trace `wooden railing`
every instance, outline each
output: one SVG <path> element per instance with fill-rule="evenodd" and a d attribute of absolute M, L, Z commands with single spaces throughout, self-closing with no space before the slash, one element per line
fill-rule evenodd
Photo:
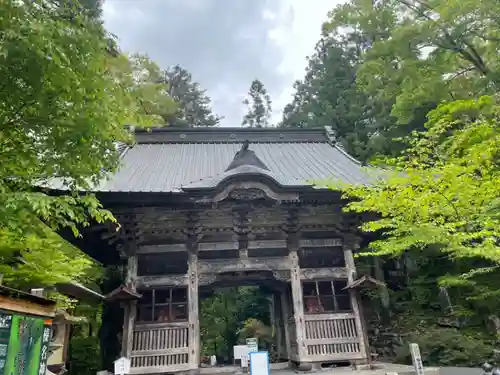
<path fill-rule="evenodd" d="M 142 374 L 157 373 L 188 370 L 188 323 L 166 323 L 164 324 L 144 324 L 135 326 L 133 337 L 133 343 L 131 359 L 132 374 Z"/>
<path fill-rule="evenodd" d="M 356 328 L 355 314 L 329 314 L 305 315 L 305 342 L 309 360 L 349 360 L 363 357 L 361 350 L 362 333 Z"/>

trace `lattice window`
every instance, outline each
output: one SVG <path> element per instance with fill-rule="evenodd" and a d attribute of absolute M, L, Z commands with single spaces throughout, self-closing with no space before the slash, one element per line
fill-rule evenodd
<path fill-rule="evenodd" d="M 344 289 L 347 285 L 347 282 L 342 280 L 336 280 L 332 281 L 322 281 L 302 282 L 304 305 L 305 314 L 335 313 L 346 312 L 352 311 L 350 296 L 348 290 Z"/>
<path fill-rule="evenodd" d="M 143 295 L 138 304 L 137 322 L 150 322 L 163 323 L 185 321 L 188 319 L 187 297 L 187 288 L 178 287 L 176 288 L 161 288 L 141 291 L 139 292 Z"/>

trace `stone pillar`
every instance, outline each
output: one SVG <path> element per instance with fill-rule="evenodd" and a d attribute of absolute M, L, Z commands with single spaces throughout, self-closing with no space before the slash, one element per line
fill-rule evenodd
<path fill-rule="evenodd" d="M 300 276 L 300 269 L 298 252 L 300 247 L 300 226 L 298 220 L 298 210 L 294 209 L 289 212 L 284 228 L 287 235 L 287 244 L 291 266 L 290 275 L 294 315 L 298 353 L 298 362 L 306 361 L 305 360 L 307 356 L 307 349 L 305 345 L 305 324 L 303 300 L 302 286 Z"/>
<path fill-rule="evenodd" d="M 194 213 L 189 213 L 187 219 L 185 232 L 186 240 L 186 246 L 188 253 L 188 312 L 189 334 L 189 340 L 188 344 L 189 350 L 188 358 L 190 370 L 195 371 L 199 370 L 200 360 L 200 335 L 199 312 L 199 283 L 198 260 L 198 253 L 199 241 L 201 238 L 201 228 L 199 225 L 199 219 L 198 215 Z"/>
<path fill-rule="evenodd" d="M 137 301 L 134 301 L 123 302 L 124 314 L 124 318 L 122 336 L 122 346 L 121 355 L 130 359 L 132 351 L 134 327 L 135 323 L 137 307 Z M 126 281 L 125 285 L 131 290 L 135 292 L 136 290 L 137 266 L 138 262 L 137 255 L 128 255 Z"/>

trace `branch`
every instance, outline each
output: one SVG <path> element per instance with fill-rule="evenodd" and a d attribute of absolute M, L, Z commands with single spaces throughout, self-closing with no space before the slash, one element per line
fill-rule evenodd
<path fill-rule="evenodd" d="M 469 51 L 460 46 L 449 32 L 435 20 L 428 15 L 405 0 L 395 0 L 422 17 L 435 24 L 442 32 L 446 41 L 449 43 L 450 47 L 436 43 L 439 47 L 457 52 L 466 60 L 472 63 L 483 75 L 487 75 L 489 71 L 484 62 L 472 45 L 463 38 L 462 41 L 467 47 Z M 427 3 L 417 0 L 420 5 L 431 11 L 435 10 L 430 7 Z"/>

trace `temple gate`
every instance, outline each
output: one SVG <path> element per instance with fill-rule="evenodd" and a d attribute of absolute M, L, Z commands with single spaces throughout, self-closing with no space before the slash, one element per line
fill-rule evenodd
<path fill-rule="evenodd" d="M 356 287 L 359 283 L 353 256 L 362 239 L 358 231 L 359 217 L 341 212 L 344 203 L 339 192 L 312 186 L 311 180 L 335 178 L 348 183 L 369 183 L 359 163 L 337 146 L 329 129 L 300 130 L 272 129 L 219 128 L 215 129 L 162 129 L 135 133 L 137 144 L 123 151 L 121 169 L 107 182 L 95 190 L 99 197 L 118 219 L 122 229 L 100 228 L 106 240 L 116 246 L 127 260 L 128 272 L 125 284 L 110 297 L 122 300 L 125 313 L 122 341 L 122 355 L 130 357 L 134 374 L 146 374 L 196 371 L 200 366 L 199 289 L 252 283 L 265 286 L 273 291 L 273 319 L 279 356 L 304 368 L 324 363 L 342 361 L 361 363 L 368 359 L 368 346 Z"/>

